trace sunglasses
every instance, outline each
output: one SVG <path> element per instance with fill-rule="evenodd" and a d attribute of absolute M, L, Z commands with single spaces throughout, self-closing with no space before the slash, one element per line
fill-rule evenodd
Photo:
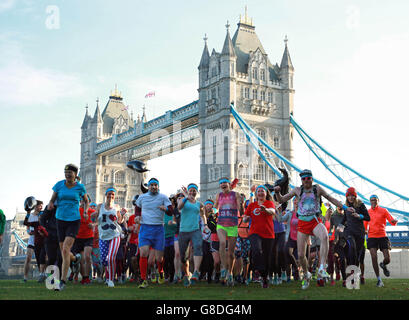
<path fill-rule="evenodd" d="M 300 179 L 303 181 L 308 181 L 312 180 L 312 177 L 304 177 Z"/>

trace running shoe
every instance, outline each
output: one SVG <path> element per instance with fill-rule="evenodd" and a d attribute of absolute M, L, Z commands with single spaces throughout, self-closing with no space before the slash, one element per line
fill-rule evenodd
<path fill-rule="evenodd" d="M 376 286 L 379 287 L 384 287 L 384 285 L 381 279 L 380 278 L 377 282 Z"/>
<path fill-rule="evenodd" d="M 157 283 L 157 277 L 156 273 L 153 273 L 151 276 L 151 282 L 153 283 Z"/>
<path fill-rule="evenodd" d="M 164 284 L 165 282 L 164 276 L 163 273 L 159 273 L 159 275 L 157 279 L 157 283 L 160 284 Z"/>
<path fill-rule="evenodd" d="M 230 286 L 234 286 L 234 282 L 233 275 L 231 274 L 229 274 L 227 280 L 227 285 Z"/>
<path fill-rule="evenodd" d="M 281 278 L 282 282 L 285 282 L 287 279 L 286 271 L 285 271 L 283 272 L 282 273 Z"/>
<path fill-rule="evenodd" d="M 78 253 L 75 255 L 76 259 L 76 260 L 72 262 L 72 273 L 76 274 L 77 273 L 78 273 L 80 268 L 81 254 Z"/>
<path fill-rule="evenodd" d="M 246 280 L 245 284 L 248 286 L 252 281 L 251 277 L 249 275 L 248 278 Z"/>
<path fill-rule="evenodd" d="M 302 282 L 302 287 L 300 288 L 304 289 L 307 289 L 309 286 L 312 276 L 310 272 L 306 272 L 308 273 L 304 276 L 304 278 Z"/>
<path fill-rule="evenodd" d="M 253 282 L 259 282 L 261 281 L 259 272 L 258 271 L 254 271 L 252 279 Z"/>
<path fill-rule="evenodd" d="M 143 289 L 147 288 L 148 286 L 148 282 L 147 280 L 143 280 L 139 286 L 138 287 L 138 288 Z"/>
<path fill-rule="evenodd" d="M 278 285 L 278 277 L 275 273 L 272 283 L 274 285 Z"/>
<path fill-rule="evenodd" d="M 69 276 L 68 281 L 73 281 L 74 275 L 74 274 L 72 271 Z"/>
<path fill-rule="evenodd" d="M 191 283 L 187 275 L 186 274 L 183 278 L 183 284 L 185 287 L 189 287 Z"/>
<path fill-rule="evenodd" d="M 339 281 L 341 278 L 341 276 L 339 272 L 337 272 L 336 275 L 336 281 Z"/>
<path fill-rule="evenodd" d="M 191 277 L 190 282 L 191 280 L 191 284 L 194 284 L 199 281 L 200 277 L 199 273 L 196 271 L 195 270 Z"/>
<path fill-rule="evenodd" d="M 360 284 L 363 285 L 365 284 L 365 278 L 362 276 L 360 276 Z"/>
<path fill-rule="evenodd" d="M 38 281 L 38 283 L 43 283 L 47 277 L 45 274 L 40 274 Z"/>
<path fill-rule="evenodd" d="M 226 279 L 227 271 L 226 269 L 222 269 L 220 275 L 220 280 L 224 280 Z"/>
<path fill-rule="evenodd" d="M 318 278 L 320 278 L 321 280 L 321 278 L 325 280 L 326 279 L 330 278 L 330 277 L 326 270 L 324 269 L 320 269 L 318 272 Z"/>
<path fill-rule="evenodd" d="M 290 283 L 291 282 L 291 278 L 289 275 L 286 280 L 287 283 Z"/>
<path fill-rule="evenodd" d="M 114 282 L 112 280 L 108 280 L 107 282 L 107 286 L 110 287 L 115 287 Z"/>
<path fill-rule="evenodd" d="M 390 275 L 390 273 L 386 266 L 382 261 L 380 264 L 380 266 L 383 270 L 384 275 L 387 277 L 391 276 Z"/>
<path fill-rule="evenodd" d="M 175 275 L 173 280 L 172 283 L 172 284 L 176 284 L 179 283 L 180 279 L 179 276 Z"/>
<path fill-rule="evenodd" d="M 62 281 L 56 280 L 55 287 L 54 286 L 54 291 L 61 291 L 65 289 L 65 285 Z"/>

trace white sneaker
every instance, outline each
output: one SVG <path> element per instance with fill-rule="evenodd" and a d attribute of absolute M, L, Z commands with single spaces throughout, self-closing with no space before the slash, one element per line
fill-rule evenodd
<path fill-rule="evenodd" d="M 114 282 L 112 280 L 108 280 L 107 282 L 107 286 L 110 287 L 115 287 Z"/>
<path fill-rule="evenodd" d="M 377 287 L 384 287 L 384 285 L 381 279 L 380 278 L 377 282 Z"/>
<path fill-rule="evenodd" d="M 307 289 L 309 287 L 310 281 L 312 277 L 311 273 L 310 272 L 306 272 L 308 273 L 303 277 L 302 283 L 302 287 L 300 288 L 304 289 Z"/>

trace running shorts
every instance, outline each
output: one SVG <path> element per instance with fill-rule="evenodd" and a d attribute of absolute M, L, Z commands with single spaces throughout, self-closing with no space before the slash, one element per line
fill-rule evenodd
<path fill-rule="evenodd" d="M 297 231 L 308 235 L 314 235 L 313 232 L 313 231 L 318 224 L 323 222 L 322 221 L 319 217 L 318 220 L 318 222 L 315 218 L 310 221 L 304 221 L 299 219 L 298 222 Z"/>
<path fill-rule="evenodd" d="M 65 238 L 68 237 L 76 238 L 77 235 L 80 227 L 80 220 L 71 221 L 67 221 L 56 219 L 57 229 L 58 238 L 59 242 L 64 242 Z"/>
<path fill-rule="evenodd" d="M 237 237 L 238 235 L 238 226 L 225 227 L 220 225 L 217 225 L 216 231 L 217 230 L 221 229 L 226 231 L 228 237 Z"/>
<path fill-rule="evenodd" d="M 391 245 L 390 241 L 388 237 L 382 237 L 380 238 L 368 238 L 367 241 L 367 248 L 369 249 L 376 248 L 374 249 L 384 250 L 386 249 L 391 250 Z"/>
<path fill-rule="evenodd" d="M 85 247 L 92 247 L 93 242 L 94 238 L 83 238 L 85 239 L 80 238 L 76 238 L 74 243 L 73 245 L 72 252 L 75 254 L 83 252 Z"/>
<path fill-rule="evenodd" d="M 139 247 L 147 246 L 151 246 L 154 249 L 160 251 L 164 251 L 165 244 L 165 240 L 164 229 L 163 225 L 153 225 L 141 224 L 139 234 Z"/>

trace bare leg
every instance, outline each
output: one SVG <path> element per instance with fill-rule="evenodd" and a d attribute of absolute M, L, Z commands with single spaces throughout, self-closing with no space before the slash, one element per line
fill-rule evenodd
<path fill-rule="evenodd" d="M 221 264 L 221 268 L 223 271 L 223 269 L 227 271 L 228 267 L 227 257 L 226 248 L 227 234 L 225 230 L 219 229 L 218 228 L 217 233 L 219 240 L 219 252 Z"/>
<path fill-rule="evenodd" d="M 325 266 L 328 255 L 329 243 L 328 238 L 328 234 L 327 230 L 323 224 L 319 223 L 314 229 L 313 232 L 315 236 L 319 238 L 321 242 L 319 255 L 320 263 L 320 269 Z"/>
<path fill-rule="evenodd" d="M 369 249 L 371 257 L 373 267 L 374 271 L 375 274 L 378 279 L 379 275 L 379 269 L 377 255 L 377 250 L 376 248 L 373 248 Z"/>
<path fill-rule="evenodd" d="M 309 237 L 309 235 L 299 232 L 297 232 L 297 248 L 298 252 L 299 264 L 302 268 L 305 277 L 306 273 L 307 275 L 308 269 L 308 262 L 306 256 L 306 249 L 307 241 Z"/>

